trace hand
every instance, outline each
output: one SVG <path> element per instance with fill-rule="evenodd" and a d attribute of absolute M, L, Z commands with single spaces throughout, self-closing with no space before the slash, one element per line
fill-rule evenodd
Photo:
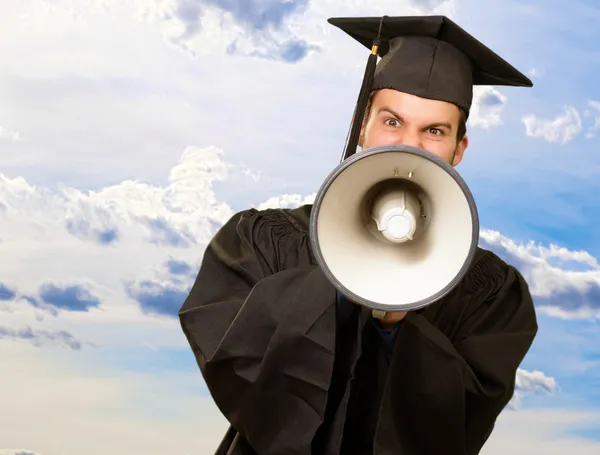
<path fill-rule="evenodd" d="M 386 312 L 385 316 L 380 321 L 382 327 L 389 330 L 394 329 L 397 324 L 406 316 L 407 312 Z"/>

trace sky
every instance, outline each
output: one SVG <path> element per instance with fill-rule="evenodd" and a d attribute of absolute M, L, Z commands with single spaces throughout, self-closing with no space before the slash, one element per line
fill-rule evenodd
<path fill-rule="evenodd" d="M 195 277 L 207 242 L 234 212 L 252 207 L 292 207 L 311 202 L 322 181 L 339 162 L 369 51 L 326 23 L 328 16 L 445 14 L 532 78 L 534 88 L 477 87 L 468 129 L 470 145 L 458 170 L 476 197 L 481 223 L 480 244 L 519 269 L 529 283 L 538 315 L 540 332 L 517 374 L 517 391 L 481 454 L 562 454 L 566 450 L 583 455 L 600 453 L 600 326 L 600 230 L 599 178 L 600 110 L 599 6 L 589 1 L 376 0 L 3 0 L 0 18 L 0 252 L 0 404 L 11 412 L 0 412 L 0 455 L 105 455 L 212 454 L 228 426 L 210 397 L 176 317 Z"/>

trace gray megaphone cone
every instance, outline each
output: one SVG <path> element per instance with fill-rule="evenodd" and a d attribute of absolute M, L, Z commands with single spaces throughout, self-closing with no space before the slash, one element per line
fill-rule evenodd
<path fill-rule="evenodd" d="M 479 220 L 475 201 L 467 185 L 453 167 L 432 153 L 414 147 L 399 145 L 386 145 L 372 148 L 356 153 L 338 165 L 328 176 L 317 193 L 311 213 L 309 233 L 315 259 L 333 285 L 350 300 L 371 309 L 385 312 L 415 310 L 426 306 L 442 298 L 456 286 L 468 269 L 475 255 L 479 239 Z"/>

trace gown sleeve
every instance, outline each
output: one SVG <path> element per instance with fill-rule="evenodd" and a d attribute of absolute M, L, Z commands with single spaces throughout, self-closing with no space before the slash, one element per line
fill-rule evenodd
<path fill-rule="evenodd" d="M 231 424 L 256 452 L 266 455 L 309 453 L 312 439 L 323 418 L 332 370 L 335 345 L 335 292 L 319 269 L 311 263 L 306 234 L 296 226 L 290 216 L 276 210 L 248 210 L 235 215 L 221 228 L 207 247 L 195 282 L 179 313 L 182 329 L 190 345 L 206 384 L 217 406 Z"/>
<path fill-rule="evenodd" d="M 532 344 L 538 329 L 534 306 L 527 283 L 515 268 L 506 264 L 491 252 L 480 250 L 478 259 L 465 279 L 447 297 L 423 310 L 408 313 L 397 336 L 392 365 L 392 380 L 388 386 L 388 404 L 392 419 L 382 425 L 381 436 L 389 444 L 398 444 L 412 453 L 439 453 L 463 455 L 477 455 L 492 432 L 496 419 L 513 396 L 517 370 Z M 411 374 L 401 374 L 401 369 Z"/>

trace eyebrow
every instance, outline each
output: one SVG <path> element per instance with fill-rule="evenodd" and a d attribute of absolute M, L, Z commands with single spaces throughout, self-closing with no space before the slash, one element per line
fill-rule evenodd
<path fill-rule="evenodd" d="M 404 122 L 404 118 L 399 114 L 388 107 L 383 107 L 378 110 L 378 114 L 382 113 L 383 112 L 387 112 L 391 114 L 399 120 L 403 122 Z M 452 125 L 448 122 L 435 122 L 426 126 L 425 128 L 442 127 L 444 127 L 451 131 L 452 131 Z"/>

